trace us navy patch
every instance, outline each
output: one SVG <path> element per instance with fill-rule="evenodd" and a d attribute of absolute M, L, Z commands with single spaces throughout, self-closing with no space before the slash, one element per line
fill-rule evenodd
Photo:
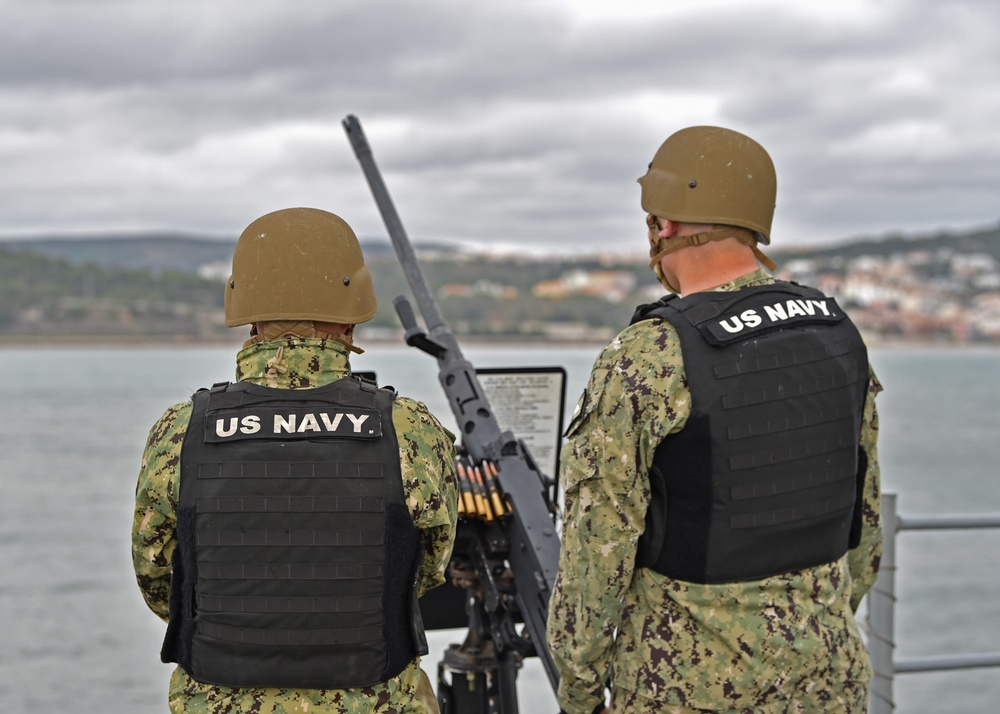
<path fill-rule="evenodd" d="M 738 340 L 747 339 L 775 329 L 816 324 L 835 324 L 844 319 L 845 315 L 834 299 L 829 297 L 813 298 L 791 298 L 770 293 L 740 301 L 713 318 L 701 321 L 697 326 L 710 343 L 724 345 Z"/>
<path fill-rule="evenodd" d="M 248 407 L 213 410 L 206 415 L 204 441 L 214 443 L 253 439 L 287 440 L 294 439 L 340 438 L 357 439 L 376 439 L 382 436 L 380 415 L 377 410 L 358 407 L 315 406 L 297 407 L 280 407 L 253 406 Z"/>

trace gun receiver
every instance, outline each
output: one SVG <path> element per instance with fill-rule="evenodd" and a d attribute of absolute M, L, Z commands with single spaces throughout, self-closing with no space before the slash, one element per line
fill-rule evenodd
<path fill-rule="evenodd" d="M 411 245 L 374 160 L 372 152 L 357 117 L 350 115 L 342 122 L 369 185 L 428 331 L 420 330 L 408 301 L 398 296 L 394 303 L 406 333 L 406 342 L 434 356 L 439 362 L 439 378 L 459 427 L 462 445 L 472 464 L 496 465 L 486 477 L 495 478 L 506 499 L 501 515 L 486 522 L 461 523 L 452 564 L 453 577 L 471 567 L 476 573 L 476 587 L 468 589 L 485 615 L 493 648 L 500 657 L 500 698 L 505 712 L 516 711 L 516 694 L 513 690 L 516 653 L 538 655 L 555 692 L 559 677 L 546 645 L 545 633 L 548 605 L 558 566 L 559 545 L 545 476 L 540 473 L 523 443 L 509 431 L 502 432 L 472 364 L 463 355 L 454 336 L 444 320 L 423 275 Z M 525 626 L 525 635 L 517 635 L 512 615 L 504 605 L 512 595 Z M 477 614 L 467 606 L 470 629 Z M 509 579 L 504 563 L 509 564 Z"/>

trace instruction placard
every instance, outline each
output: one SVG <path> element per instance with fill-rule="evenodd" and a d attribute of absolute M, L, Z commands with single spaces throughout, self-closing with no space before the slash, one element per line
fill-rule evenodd
<path fill-rule="evenodd" d="M 510 431 L 524 442 L 540 470 L 555 480 L 558 472 L 558 461 L 563 425 L 566 372 L 562 367 L 533 367 L 527 368 L 507 367 L 477 369 L 477 376 L 491 405 L 501 430 Z"/>

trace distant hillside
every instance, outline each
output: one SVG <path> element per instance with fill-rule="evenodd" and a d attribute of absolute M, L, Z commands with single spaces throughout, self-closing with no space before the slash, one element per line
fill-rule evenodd
<path fill-rule="evenodd" d="M 0 340 L 75 338 L 233 339 L 223 320 L 223 295 L 234 243 L 213 237 L 170 234 L 90 237 L 52 236 L 26 241 L 0 241 Z M 869 334 L 947 340 L 1000 340 L 1000 228 L 920 237 L 890 236 L 820 247 L 767 250 L 782 267 L 777 275 L 817 286 L 835 296 Z M 610 338 L 628 322 L 635 305 L 657 299 L 663 292 L 643 259 L 635 256 L 579 256 L 575 257 L 489 256 L 441 244 L 415 246 L 425 277 L 436 294 L 443 314 L 456 334 L 527 339 L 601 340 Z M 391 306 L 394 296 L 411 292 L 389 243 L 363 240 L 365 256 L 375 278 L 380 313 L 358 333 L 365 336 L 398 336 L 399 324 Z"/>
<path fill-rule="evenodd" d="M 0 246 L 17 253 L 27 252 L 64 260 L 71 265 L 90 265 L 117 268 L 135 268 L 160 271 L 174 271 L 195 274 L 202 265 L 231 259 L 235 241 L 220 240 L 207 236 L 184 236 L 173 233 L 144 233 L 131 235 L 118 235 L 111 237 L 82 237 L 64 238 L 58 237 L 0 241 Z"/>
<path fill-rule="evenodd" d="M 0 338 L 7 340 L 70 336 L 78 338 L 129 337 L 225 338 L 229 333 L 222 317 L 223 289 L 233 246 L 222 241 L 189 237 L 144 235 L 140 237 L 56 238 L 0 243 Z M 428 283 L 438 290 L 442 312 L 458 334 L 505 336 L 544 336 L 552 324 L 568 325 L 571 332 L 595 340 L 609 335 L 631 315 L 631 306 L 596 295 L 570 295 L 540 301 L 532 294 L 535 284 L 558 280 L 565 272 L 616 269 L 631 276 L 628 282 L 656 284 L 647 268 L 639 263 L 611 266 L 595 258 L 575 261 L 508 257 L 492 258 L 462 252 L 449 245 L 423 244 L 415 247 Z M 375 281 L 380 312 L 362 328 L 370 335 L 398 333 L 400 326 L 391 304 L 394 297 L 410 290 L 389 243 L 361 242 Z"/>
<path fill-rule="evenodd" d="M 864 255 L 887 257 L 895 254 L 924 250 L 935 252 L 944 249 L 960 253 L 981 253 L 989 255 L 1000 262 L 1000 226 L 992 229 L 981 229 L 962 233 L 940 232 L 936 234 L 920 236 L 908 236 L 896 234 L 881 237 L 852 239 L 844 242 L 817 247 L 774 248 L 765 251 L 779 261 L 797 258 L 841 258 L 848 260 Z"/>
<path fill-rule="evenodd" d="M 75 265 L 66 260 L 37 253 L 16 251 L 0 246 L 0 336 L 10 338 L 77 338 L 175 336 L 216 339 L 225 332 L 222 316 L 223 291 L 220 282 L 207 280 L 187 272 L 99 266 L 92 263 Z"/>
<path fill-rule="evenodd" d="M 27 252 L 62 259 L 73 265 L 90 265 L 118 268 L 134 268 L 154 271 L 173 271 L 194 274 L 208 264 L 229 264 L 236 241 L 211 235 L 145 232 L 104 236 L 43 236 L 31 239 L 0 239 L 0 247 L 17 253 Z M 992 229 L 981 229 L 962 233 L 942 232 L 933 235 L 911 236 L 899 234 L 866 238 L 858 238 L 821 246 L 783 247 L 779 244 L 765 251 L 779 262 L 797 258 L 843 258 L 849 260 L 863 255 L 888 256 L 902 252 L 948 249 L 960 253 L 984 253 L 1000 261 L 1000 226 Z M 371 259 L 382 257 L 395 260 L 391 244 L 385 239 L 361 239 L 365 256 Z M 423 252 L 435 252 L 437 257 L 456 257 L 466 252 L 458 246 L 429 243 L 422 243 L 415 246 Z M 561 258 L 552 262 L 567 262 Z"/>
<path fill-rule="evenodd" d="M 229 264 L 236 241 L 209 235 L 185 235 L 174 233 L 137 233 L 108 236 L 82 237 L 63 237 L 57 236 L 15 240 L 0 240 L 0 247 L 19 253 L 27 252 L 65 260 L 72 265 L 90 265 L 117 268 L 136 268 L 157 271 L 172 271 L 195 274 L 204 266 L 214 264 Z M 390 251 L 388 242 L 362 241 L 365 253 L 377 254 Z"/>

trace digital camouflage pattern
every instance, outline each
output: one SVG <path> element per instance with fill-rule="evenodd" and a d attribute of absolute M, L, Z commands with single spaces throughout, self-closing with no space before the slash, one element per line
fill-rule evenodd
<path fill-rule="evenodd" d="M 402 473 L 410 514 L 423 537 L 425 556 L 417 581 L 420 594 L 444 582 L 453 544 L 457 510 L 454 435 L 444 428 L 422 403 L 401 396 L 395 400 L 392 417 L 399 444 Z M 336 712 L 353 714 L 421 712 L 436 710 L 431 687 L 421 670 L 417 659 L 397 677 L 373 688 L 342 690 L 278 689 L 235 689 L 199 683 L 178 666 L 171 677 L 169 699 L 170 711 L 194 714 L 225 714 L 244 712 L 283 714 Z M 169 612 L 170 566 L 175 544 L 181 449 L 191 412 L 191 401 L 171 406 L 151 429 L 143 456 L 137 487 L 132 537 L 133 563 L 139 587 L 150 609 L 166 622 Z M 289 337 L 246 347 L 237 356 L 236 379 L 275 388 L 306 389 L 325 385 L 350 374 L 347 347 L 337 341 Z"/>
<path fill-rule="evenodd" d="M 605 683 L 613 678 L 611 714 L 726 712 L 769 714 L 781 712 L 864 712 L 871 668 L 855 623 L 854 610 L 875 579 L 881 552 L 880 489 L 876 445 L 878 426 L 874 397 L 882 388 L 873 374 L 864 411 L 861 441 L 869 462 L 863 497 L 864 526 L 861 544 L 838 562 L 758 581 L 716 585 L 682 582 L 634 565 L 637 541 L 642 533 L 650 492 L 648 473 L 656 448 L 663 438 L 684 428 L 691 404 L 677 332 L 668 321 L 653 318 L 628 327 L 599 355 L 570 427 L 561 455 L 564 508 L 559 574 L 550 604 L 547 639 L 561 676 L 558 698 L 564 712 L 590 714 L 604 697 Z M 774 282 L 764 271 L 757 271 L 715 289 L 729 291 Z"/>

